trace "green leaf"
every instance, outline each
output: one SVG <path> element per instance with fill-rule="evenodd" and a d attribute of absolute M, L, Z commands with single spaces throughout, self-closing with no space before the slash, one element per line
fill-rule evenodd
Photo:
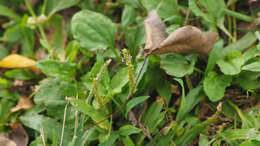
<path fill-rule="evenodd" d="M 88 10 L 82 10 L 74 15 L 72 19 L 72 32 L 75 39 L 78 40 L 82 47 L 83 47 L 89 50 L 104 49 L 108 47 L 113 48 L 114 46 L 114 42 L 115 34 L 117 30 L 117 26 L 107 17 L 99 13 Z"/>
<path fill-rule="evenodd" d="M 67 37 L 66 35 L 64 21 L 61 15 L 55 15 L 48 20 L 47 25 L 48 27 L 52 28 L 53 32 L 51 33 L 50 38 L 51 38 L 50 45 L 55 54 L 57 55 L 60 60 L 65 61 L 65 46 Z"/>
<path fill-rule="evenodd" d="M 209 142 L 208 138 L 206 138 L 208 137 L 202 134 L 199 136 L 199 146 L 207 146 L 207 145 Z"/>
<path fill-rule="evenodd" d="M 7 88 L 11 87 L 12 86 L 12 82 L 4 78 L 0 77 L 0 89 Z"/>
<path fill-rule="evenodd" d="M 245 70 L 255 72 L 260 72 L 260 60 L 253 62 L 242 67 L 242 70 Z"/>
<path fill-rule="evenodd" d="M 21 28 L 20 24 L 17 24 L 5 30 L 3 38 L 4 41 L 11 42 L 17 42 L 22 39 L 23 35 L 22 36 Z"/>
<path fill-rule="evenodd" d="M 243 112 L 240 108 L 239 110 L 239 107 L 230 101 L 227 102 L 235 109 L 239 116 L 242 121 L 242 128 L 252 128 L 259 127 L 259 124 L 256 119 L 252 116 Z"/>
<path fill-rule="evenodd" d="M 176 120 L 179 121 L 180 119 L 181 118 L 182 118 L 185 113 L 184 111 L 183 113 L 184 108 L 185 108 L 187 103 L 185 93 L 185 89 L 184 84 L 182 79 L 178 78 L 174 78 L 174 80 L 176 80 L 181 86 L 182 90 L 182 94 L 181 99 L 180 108 L 178 112 L 178 119 L 176 116 Z"/>
<path fill-rule="evenodd" d="M 1 45 L 0 46 L 0 53 L 1 51 L 0 56 L 0 60 L 9 55 L 9 53 L 7 49 Z"/>
<path fill-rule="evenodd" d="M 134 134 L 136 134 L 141 132 L 141 129 L 135 127 L 131 125 L 125 125 L 121 127 L 120 127 L 118 131 L 118 135 L 119 134 L 122 136 L 128 136 Z"/>
<path fill-rule="evenodd" d="M 211 16 L 201 11 L 197 5 L 195 1 L 196 0 L 189 0 L 189 9 L 197 16 L 201 17 L 206 21 L 209 23 L 215 24 L 214 23 L 214 18 Z"/>
<path fill-rule="evenodd" d="M 71 62 L 75 61 L 76 58 L 80 49 L 80 45 L 77 41 L 73 40 L 74 41 L 70 41 L 67 46 L 66 49 L 66 59 Z"/>
<path fill-rule="evenodd" d="M 117 72 L 117 73 L 112 79 L 110 84 L 111 90 L 112 88 L 111 92 L 113 96 L 114 95 L 120 93 L 121 93 L 123 87 L 127 84 L 129 80 L 128 75 L 128 68 L 126 67 L 121 69 L 119 70 L 121 71 Z"/>
<path fill-rule="evenodd" d="M 42 72 L 48 76 L 53 77 L 67 77 L 65 78 L 72 77 L 72 79 L 75 75 L 76 71 L 76 67 L 77 67 L 75 63 L 66 62 L 62 62 L 58 60 L 43 60 L 36 63 L 36 67 L 40 69 Z"/>
<path fill-rule="evenodd" d="M 15 104 L 15 102 L 5 98 L 3 99 L 1 99 L 0 102 L 0 123 L 2 123 L 6 122 L 6 119 L 8 115 L 11 110 L 11 109 Z M 0 130 L 2 130 L 2 126 L 0 126 Z M 1 96 L 2 98 L 2 95 Z"/>
<path fill-rule="evenodd" d="M 260 77 L 260 73 L 259 72 L 243 71 L 237 76 L 237 77 L 235 81 L 235 83 L 239 83 L 241 87 L 245 89 L 246 90 L 251 89 L 255 89 L 260 87 L 260 82 L 258 78 Z"/>
<path fill-rule="evenodd" d="M 220 77 L 216 72 L 212 71 L 206 77 L 203 83 L 203 88 L 206 94 L 209 98 L 211 101 L 215 102 L 221 100 L 223 97 L 225 92 L 225 88 L 229 86 L 232 80 L 233 79 L 229 76 L 221 75 Z"/>
<path fill-rule="evenodd" d="M 198 86 L 190 91 L 185 98 L 185 103 L 184 105 L 184 103 L 180 105 L 179 110 L 176 117 L 176 120 L 179 121 L 185 118 L 185 117 L 199 102 L 204 96 L 205 98 L 205 94 L 203 94 L 202 90 L 202 86 L 198 85 L 200 86 Z M 184 100 L 183 98 L 181 99 Z M 182 103 L 183 101 L 180 102 Z"/>
<path fill-rule="evenodd" d="M 20 16 L 7 7 L 2 5 L 0 5 L 0 16 L 3 16 L 8 17 L 15 20 L 19 20 L 20 18 Z"/>
<path fill-rule="evenodd" d="M 248 140 L 250 141 L 246 141 L 240 144 L 239 146 L 259 146 L 260 145 L 260 141 L 254 140 Z"/>
<path fill-rule="evenodd" d="M 169 82 L 170 81 L 164 80 L 164 83 L 160 85 L 158 85 L 157 90 L 158 93 L 160 97 L 162 97 L 166 103 L 166 105 L 169 105 L 171 98 L 172 94 L 172 90 L 171 85 Z"/>
<path fill-rule="evenodd" d="M 243 51 L 249 47 L 254 43 L 255 43 L 257 39 L 255 34 L 252 32 L 248 32 L 247 34 L 242 37 L 242 38 L 235 42 L 231 44 L 224 48 L 223 53 L 222 51 L 222 56 L 224 56 L 231 51 L 236 50 L 237 50 L 242 52 Z"/>
<path fill-rule="evenodd" d="M 204 1 L 206 5 L 205 5 L 207 9 L 208 10 L 210 15 L 216 17 L 214 18 L 218 19 L 224 16 L 223 14 L 223 10 L 225 7 L 225 1 L 223 0 L 217 0 L 219 1 L 211 0 L 206 0 Z"/>
<path fill-rule="evenodd" d="M 245 128 L 241 129 L 232 129 L 232 130 L 230 129 L 225 131 L 220 134 L 222 134 L 228 139 L 233 140 L 231 141 L 236 140 L 240 140 L 245 139 L 256 140 L 260 141 L 260 131 L 258 129 L 254 128 Z"/>
<path fill-rule="evenodd" d="M 92 87 L 92 85 L 93 79 L 97 77 L 98 74 L 101 70 L 104 65 L 104 61 L 103 60 L 101 61 L 97 61 L 91 69 L 87 74 L 81 77 L 81 79 L 87 87 L 90 91 Z M 109 85 L 110 81 L 109 74 L 107 70 L 106 68 L 98 84 L 99 89 L 105 89 L 110 90 Z"/>
<path fill-rule="evenodd" d="M 172 16 L 174 15 L 178 15 L 179 8 L 178 3 L 178 1 L 176 0 L 141 0 L 142 5 L 148 10 L 146 11 L 152 11 L 150 10 L 156 9 L 161 17 L 163 18 L 167 18 Z"/>
<path fill-rule="evenodd" d="M 21 53 L 23 56 L 32 57 L 33 59 L 34 55 L 35 39 L 35 37 L 34 30 L 29 28 L 27 22 L 29 17 L 28 15 L 24 15 L 22 19 L 20 24 L 21 26 L 21 31 L 22 35 L 21 42 L 22 44 Z"/>
<path fill-rule="evenodd" d="M 43 130 L 49 140 L 52 140 L 52 136 L 54 130 L 59 144 L 60 141 L 60 139 L 62 132 L 62 124 L 53 119 L 52 119 L 48 117 L 36 114 L 27 114 L 20 116 L 20 118 L 19 118 L 24 125 L 39 132 L 41 131 L 41 129 Z M 70 142 L 72 137 L 71 133 L 73 133 L 72 130 L 68 129 L 69 128 L 65 126 L 64 130 L 63 143 L 65 145 L 66 145 Z"/>
<path fill-rule="evenodd" d="M 110 124 L 108 120 L 106 120 L 107 118 L 106 114 L 102 113 L 101 111 L 97 110 L 93 107 L 90 105 L 86 103 L 82 100 L 72 99 L 71 97 L 70 101 L 71 101 L 73 106 L 78 110 L 83 113 L 91 117 L 91 119 L 97 123 L 98 123 L 98 125 L 102 128 L 106 130 L 109 130 L 110 128 Z M 101 122 L 102 121 L 104 122 Z M 100 122 L 102 123 L 99 123 Z"/>
<path fill-rule="evenodd" d="M 220 68 L 220 69 L 224 74 L 229 75 L 235 75 L 239 73 L 240 73 L 241 69 L 241 67 L 244 63 L 244 58 L 240 51 L 234 50 L 232 51 L 230 51 L 226 56 L 221 59 L 217 61 L 217 63 Z"/>
<path fill-rule="evenodd" d="M 134 7 L 130 5 L 127 5 L 127 3 L 124 7 L 123 14 L 122 12 L 121 24 L 125 27 L 129 26 L 134 23 L 135 20 L 137 15 L 137 9 Z"/>
<path fill-rule="evenodd" d="M 140 2 L 139 1 L 141 0 L 121 0 L 120 2 L 124 3 L 122 4 L 130 5 L 136 8 L 138 8 L 140 6 Z"/>
<path fill-rule="evenodd" d="M 151 96 L 139 96 L 141 97 L 136 97 L 130 100 L 126 105 L 126 113 L 127 113 L 134 107 L 139 104 L 143 102 Z"/>
<path fill-rule="evenodd" d="M 100 140 L 98 140 L 102 142 L 97 146 L 115 146 L 116 141 L 120 136 L 117 132 L 113 132 L 110 136 L 106 138 L 107 140 L 103 142 Z"/>
<path fill-rule="evenodd" d="M 193 72 L 196 59 L 194 58 L 190 61 L 189 61 L 183 56 L 179 54 L 167 54 L 167 55 L 162 57 L 161 62 L 161 67 L 165 70 L 167 74 L 178 77 L 182 77 Z"/>
<path fill-rule="evenodd" d="M 207 74 L 214 69 L 214 68 L 216 64 L 217 60 L 221 59 L 222 55 L 223 48 L 224 42 L 225 41 L 221 40 L 219 41 L 214 45 L 212 50 L 210 52 L 208 61 L 205 73 Z"/>
<path fill-rule="evenodd" d="M 125 146 L 135 146 L 135 145 L 132 140 L 129 136 L 126 136 L 126 137 L 122 139 Z"/>
<path fill-rule="evenodd" d="M 241 13 L 236 12 L 225 8 L 226 9 L 223 9 L 225 13 L 226 14 L 237 18 L 238 19 L 248 22 L 252 23 L 253 22 L 253 18 L 249 16 L 245 15 Z"/>
<path fill-rule="evenodd" d="M 27 80 L 36 79 L 38 78 L 36 74 L 35 74 L 31 71 L 27 69 L 12 69 L 14 70 L 9 70 L 5 72 L 5 76 L 9 78 L 11 78 L 17 80 Z"/>
<path fill-rule="evenodd" d="M 258 56 L 260 56 L 260 47 L 259 49 L 256 45 L 255 47 L 251 48 L 248 50 L 243 54 L 245 61 L 246 62 L 249 60 Z"/>
<path fill-rule="evenodd" d="M 127 30 L 125 40 L 126 38 L 126 44 L 129 49 L 130 47 L 130 53 L 134 59 L 137 54 L 139 50 L 139 46 L 145 44 L 145 30 L 143 25 L 139 25 L 139 26 L 132 28 L 130 28 Z"/>
<path fill-rule="evenodd" d="M 57 12 L 61 10 L 65 9 L 77 4 L 80 0 L 48 0 L 46 5 L 46 9 L 47 15 L 52 15 Z"/>
<path fill-rule="evenodd" d="M 37 137 L 31 142 L 29 146 L 40 146 L 44 145 L 43 142 L 42 138 L 43 137 L 39 136 Z"/>
<path fill-rule="evenodd" d="M 148 129 L 149 127 L 149 130 L 152 134 L 156 129 L 156 128 L 161 121 L 163 116 L 163 112 L 162 114 L 161 112 L 163 108 L 163 100 L 160 98 L 158 99 L 154 102 L 152 104 L 149 108 L 144 114 L 142 118 L 142 123 L 147 126 Z"/>
<path fill-rule="evenodd" d="M 39 87 L 40 91 L 35 94 L 34 101 L 37 104 L 44 104 L 45 106 L 50 107 L 49 109 L 53 108 L 57 110 L 58 106 L 62 106 L 63 109 L 66 103 L 65 97 L 72 97 L 76 96 L 76 85 L 68 81 L 64 81 L 60 79 L 56 78 L 46 78 L 45 80 L 41 81 L 41 83 Z"/>
<path fill-rule="evenodd" d="M 200 122 L 193 126 L 192 128 L 185 130 L 185 133 L 181 136 L 176 139 L 175 142 L 178 145 L 187 145 L 191 143 L 194 138 L 196 138 L 196 136 L 208 126 L 212 123 L 217 120 L 218 116 L 220 115 L 220 111 L 217 111 L 212 117 L 205 121 L 204 122 Z"/>

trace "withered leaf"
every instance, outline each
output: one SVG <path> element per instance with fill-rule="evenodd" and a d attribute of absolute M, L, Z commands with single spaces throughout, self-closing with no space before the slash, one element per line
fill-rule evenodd
<path fill-rule="evenodd" d="M 151 11 L 148 17 L 145 22 L 146 36 L 147 40 L 146 41 L 145 52 L 149 54 L 156 54 L 177 53 L 198 53 L 206 55 L 209 53 L 217 38 L 217 33 L 215 32 L 209 32 L 205 35 L 202 34 L 201 30 L 196 27 L 192 26 L 185 26 L 178 29 L 172 33 L 167 37 L 167 33 L 165 31 L 165 26 L 155 10 L 154 10 L 152 11 Z"/>
<path fill-rule="evenodd" d="M 23 127 L 19 122 L 14 122 L 16 123 L 12 124 L 13 131 L 12 129 L 11 133 L 9 133 L 9 138 L 16 143 L 17 146 L 27 146 L 29 141 L 29 138 L 27 133 Z"/>
<path fill-rule="evenodd" d="M 20 110 L 26 110 L 32 107 L 33 105 L 32 101 L 28 98 L 24 97 L 21 97 L 19 100 L 17 105 L 11 109 L 11 111 L 12 113 Z"/>
<path fill-rule="evenodd" d="M 158 12 L 154 10 L 150 12 L 148 16 L 144 22 L 146 33 L 146 39 L 145 52 L 147 53 L 151 50 L 158 48 L 158 47 L 163 40 L 165 40 L 168 35 L 166 32 L 166 27 L 164 23 L 162 21 L 157 13 Z"/>
<path fill-rule="evenodd" d="M 15 142 L 14 142 L 8 138 L 4 136 L 1 136 L 0 134 L 0 146 L 17 146 Z"/>
<path fill-rule="evenodd" d="M 36 61 L 33 60 L 24 56 L 23 56 L 16 54 L 12 54 L 6 57 L 1 60 L 0 61 L 0 67 L 5 68 L 27 68 L 37 72 L 39 72 L 41 71 L 37 68 L 35 66 Z"/>

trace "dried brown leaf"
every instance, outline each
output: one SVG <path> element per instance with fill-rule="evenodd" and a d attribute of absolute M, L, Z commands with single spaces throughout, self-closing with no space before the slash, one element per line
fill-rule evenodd
<path fill-rule="evenodd" d="M 12 114 L 14 112 L 16 112 L 20 110 L 26 110 L 32 107 L 33 105 L 32 101 L 28 98 L 24 97 L 21 97 L 19 100 L 17 105 L 11 109 Z"/>
<path fill-rule="evenodd" d="M 168 35 L 166 32 L 166 27 L 165 25 L 160 18 L 157 12 L 157 11 L 154 10 L 150 12 L 148 16 L 144 22 L 146 33 L 146 41 L 145 50 L 143 50 L 147 53 L 156 48 L 158 48 L 158 47 L 163 40 L 165 40 Z"/>
<path fill-rule="evenodd" d="M 145 24 L 146 34 L 146 39 L 145 52 L 148 54 L 155 54 L 176 53 L 198 53 L 206 55 L 209 53 L 217 38 L 217 33 L 215 32 L 210 32 L 205 35 L 202 34 L 201 30 L 196 27 L 192 26 L 185 26 L 178 29 L 169 35 L 166 32 L 166 27 L 155 10 L 154 10 L 149 13 L 149 14 L 147 18 L 144 23 Z"/>
<path fill-rule="evenodd" d="M 128 114 L 129 116 L 129 121 L 131 121 L 131 123 L 134 127 L 135 126 L 139 123 L 138 122 L 134 113 L 134 112 L 130 110 Z"/>
<path fill-rule="evenodd" d="M 216 41 L 217 35 L 217 33 L 213 32 L 209 32 L 208 34 L 204 35 L 202 33 L 197 27 L 191 26 L 185 26 L 178 29 L 171 34 L 162 42 L 158 48 L 152 52 L 152 54 L 156 54 L 175 53 L 197 53 L 204 54 L 204 55 L 208 54 L 210 50 Z"/>
<path fill-rule="evenodd" d="M 17 146 L 16 143 L 6 137 L 0 135 L 0 146 Z"/>
<path fill-rule="evenodd" d="M 9 132 L 9 138 L 15 142 L 17 146 L 27 146 L 28 144 L 29 138 L 26 131 L 25 131 L 23 127 L 20 123 L 16 122 L 13 124 L 12 125 L 13 130 L 12 130 L 10 134 Z"/>

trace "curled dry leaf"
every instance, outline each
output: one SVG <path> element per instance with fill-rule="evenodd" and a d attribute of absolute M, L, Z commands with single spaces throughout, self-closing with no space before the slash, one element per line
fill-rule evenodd
<path fill-rule="evenodd" d="M 165 40 L 168 35 L 166 32 L 166 27 L 165 25 L 160 18 L 157 12 L 157 11 L 154 10 L 150 12 L 148 16 L 144 22 L 146 33 L 146 39 L 145 52 L 148 53 L 152 50 L 158 48 L 160 44 L 163 40 Z"/>
<path fill-rule="evenodd" d="M 145 52 L 149 54 L 156 54 L 177 53 L 198 53 L 206 55 L 209 53 L 217 38 L 217 33 L 215 32 L 210 32 L 205 35 L 202 34 L 201 30 L 196 27 L 192 26 L 185 26 L 178 29 L 172 33 L 168 36 L 165 30 L 166 27 L 155 10 L 154 10 L 149 13 L 149 14 L 148 18 L 144 21 L 146 32 L 146 41 Z"/>
<path fill-rule="evenodd" d="M 33 105 L 32 101 L 28 98 L 24 97 L 21 97 L 19 100 L 17 105 L 11 109 L 12 114 L 14 112 L 16 112 L 20 110 L 26 110 L 32 107 Z"/>
<path fill-rule="evenodd" d="M 41 71 L 37 68 L 35 66 L 36 61 L 33 60 L 29 58 L 16 54 L 12 54 L 4 58 L 0 61 L 0 67 L 5 68 L 27 68 L 37 72 L 39 72 Z"/>

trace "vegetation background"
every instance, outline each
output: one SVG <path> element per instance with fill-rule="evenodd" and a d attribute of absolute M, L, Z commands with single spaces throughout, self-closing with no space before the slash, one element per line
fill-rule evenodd
<path fill-rule="evenodd" d="M 260 21 L 260 0 L 254 0 L 85 0 L 0 0 L 0 118 L 0 145 L 16 146 L 73 146 L 96 145 L 104 146 L 119 145 L 131 146 L 136 145 L 156 145 L 160 146 L 173 145 L 180 146 L 191 145 L 208 146 L 206 145 L 255 146 L 260 146 L 260 43 L 259 25 Z M 218 33 L 217 41 L 212 48 L 209 54 L 203 55 L 190 52 L 183 54 L 176 53 L 172 51 L 159 55 L 151 54 L 143 67 L 145 56 L 144 50 L 148 30 L 144 26 L 145 19 L 151 10 L 156 10 L 167 27 L 166 32 L 169 34 L 186 25 L 196 26 L 205 34 L 210 31 Z M 189 40 L 183 43 L 189 45 Z M 187 34 L 182 37 L 191 37 Z"/>

